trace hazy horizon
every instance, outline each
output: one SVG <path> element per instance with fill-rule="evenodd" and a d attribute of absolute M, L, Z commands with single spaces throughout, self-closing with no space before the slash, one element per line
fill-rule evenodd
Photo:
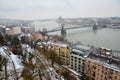
<path fill-rule="evenodd" d="M 60 16 L 64 18 L 75 18 L 98 17 L 120 17 L 120 0 L 0 0 L 0 18 L 17 19 L 29 20 L 42 19 L 55 19 L 59 17 Z"/>

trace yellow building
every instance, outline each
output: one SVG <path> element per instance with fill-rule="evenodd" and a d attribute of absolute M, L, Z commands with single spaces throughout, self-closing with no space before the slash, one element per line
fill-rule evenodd
<path fill-rule="evenodd" d="M 70 55 L 70 51 L 67 44 L 60 42 L 62 43 L 58 42 L 60 43 L 52 43 L 54 42 L 50 43 L 50 44 L 52 47 L 51 46 L 51 51 L 53 51 L 57 58 L 60 60 L 61 64 L 66 65 L 68 65 L 70 60 L 69 61 L 70 56 L 69 58 Z"/>

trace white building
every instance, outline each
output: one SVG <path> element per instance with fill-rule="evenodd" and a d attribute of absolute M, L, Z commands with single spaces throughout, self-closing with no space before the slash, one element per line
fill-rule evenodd
<path fill-rule="evenodd" d="M 85 63 L 85 59 L 87 56 L 88 54 L 89 56 L 90 47 L 88 47 L 81 45 L 77 45 L 75 46 L 71 49 L 70 60 L 70 68 L 77 72 L 78 73 L 82 75 L 83 75 L 84 71 Z"/>
<path fill-rule="evenodd" d="M 21 34 L 21 27 L 19 26 L 16 26 L 12 27 L 12 28 L 14 32 L 14 34 Z"/>
<path fill-rule="evenodd" d="M 22 27 L 23 32 L 27 33 L 31 33 L 35 32 L 35 27 L 31 26 L 32 27 Z"/>
<path fill-rule="evenodd" d="M 14 35 L 14 31 L 10 28 L 6 28 L 6 30 L 5 30 L 7 35 L 10 36 Z"/>
<path fill-rule="evenodd" d="M 20 26 L 15 26 L 11 27 L 5 29 L 7 35 L 11 36 L 14 35 L 21 34 L 22 33 L 21 28 Z"/>

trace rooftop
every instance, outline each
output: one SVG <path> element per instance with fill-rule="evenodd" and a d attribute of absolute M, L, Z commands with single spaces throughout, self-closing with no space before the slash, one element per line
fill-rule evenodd
<path fill-rule="evenodd" d="M 114 57 L 113 58 L 113 54 L 111 50 L 110 49 L 100 48 L 91 49 L 90 47 L 86 47 L 82 45 L 76 45 L 78 46 L 74 46 L 71 50 L 72 55 L 76 56 L 80 58 L 88 60 L 97 64 L 99 64 L 105 67 L 112 69 L 116 71 L 119 71 L 120 73 L 120 59 L 118 59 Z"/>
<path fill-rule="evenodd" d="M 71 52 L 73 54 L 78 55 L 85 58 L 86 57 L 88 56 L 90 51 L 90 47 L 87 47 L 83 45 L 76 45 L 72 47 Z"/>
<path fill-rule="evenodd" d="M 120 60 L 117 60 L 111 57 L 111 58 L 99 55 L 91 53 L 90 53 L 87 59 L 88 60 L 96 63 L 108 68 L 115 70 L 120 72 Z"/>
<path fill-rule="evenodd" d="M 65 48 L 68 47 L 68 44 L 61 42 L 54 42 L 50 41 L 48 42 L 47 43 L 47 44 L 56 45 L 56 46 L 65 47 Z"/>
<path fill-rule="evenodd" d="M 72 48 L 85 50 L 90 50 L 90 47 L 78 44 L 76 46 L 75 44 Z"/>

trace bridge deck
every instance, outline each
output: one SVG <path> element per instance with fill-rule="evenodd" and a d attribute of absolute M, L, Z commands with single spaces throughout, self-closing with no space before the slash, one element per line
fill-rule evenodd
<path fill-rule="evenodd" d="M 69 27 L 64 29 L 67 30 L 80 28 L 86 28 L 83 26 L 81 27 L 79 26 L 75 27 Z M 48 33 L 52 32 L 61 31 L 61 28 L 59 26 L 58 29 L 56 28 L 52 30 L 47 31 Z M 59 30 L 59 28 L 60 28 L 60 29 Z"/>

